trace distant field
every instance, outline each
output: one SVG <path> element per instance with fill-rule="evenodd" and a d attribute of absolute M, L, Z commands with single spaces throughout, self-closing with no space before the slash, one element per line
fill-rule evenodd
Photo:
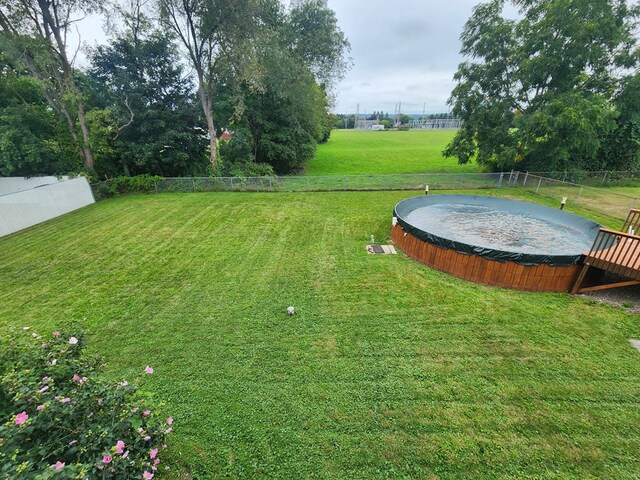
<path fill-rule="evenodd" d="M 479 171 L 476 164 L 459 165 L 455 159 L 445 159 L 441 153 L 456 132 L 452 131 L 385 131 L 381 132 L 346 130 L 334 130 L 328 143 L 319 146 L 316 156 L 308 165 L 306 175 L 393 174 L 403 173 L 448 172 L 459 173 Z"/>

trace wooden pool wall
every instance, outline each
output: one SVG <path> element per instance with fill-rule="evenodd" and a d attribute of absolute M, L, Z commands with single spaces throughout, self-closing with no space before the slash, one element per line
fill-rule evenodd
<path fill-rule="evenodd" d="M 406 255 L 432 268 L 472 282 L 518 290 L 531 291 L 558 292 L 567 292 L 572 289 L 582 265 L 556 266 L 543 264 L 539 265 L 524 265 L 508 261 L 502 262 L 475 255 L 471 255 L 433 245 L 406 232 L 398 225 L 392 227 L 392 240 Z"/>

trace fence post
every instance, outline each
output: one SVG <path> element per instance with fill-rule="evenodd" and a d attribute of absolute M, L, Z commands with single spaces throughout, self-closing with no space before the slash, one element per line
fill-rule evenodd
<path fill-rule="evenodd" d="M 604 185 L 606 181 L 608 173 L 608 171 L 605 171 L 601 185 Z"/>
<path fill-rule="evenodd" d="M 502 185 L 504 174 L 504 172 L 501 172 L 500 175 L 498 183 L 498 187 L 499 189 Z"/>
<path fill-rule="evenodd" d="M 509 179 L 508 183 L 509 185 L 510 186 L 512 182 L 512 179 L 514 171 L 513 168 L 510 173 Z"/>
<path fill-rule="evenodd" d="M 540 178 L 536 189 L 535 194 L 538 194 L 538 190 L 539 191 L 542 180 L 542 178 Z"/>
<path fill-rule="evenodd" d="M 581 185 L 580 190 L 576 199 L 576 202 L 579 201 L 580 198 L 582 194 L 584 186 L 582 186 Z"/>
<path fill-rule="evenodd" d="M 527 182 L 528 176 L 528 171 L 525 173 L 525 177 L 523 181 L 523 185 L 521 186 L 525 187 Z"/>
<path fill-rule="evenodd" d="M 459 188 L 462 189 L 464 177 L 464 174 L 462 174 L 461 173 L 460 178 Z"/>

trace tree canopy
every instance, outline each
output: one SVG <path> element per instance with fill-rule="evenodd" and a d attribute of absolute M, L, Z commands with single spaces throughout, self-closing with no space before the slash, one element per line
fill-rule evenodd
<path fill-rule="evenodd" d="M 73 24 L 88 13 L 104 14 L 95 0 L 15 0 L 0 7 L 0 175 L 56 174 L 85 171 L 98 177 L 141 174 L 184 175 L 295 172 L 313 155 L 317 143 L 327 139 L 334 121 L 328 112 L 330 89 L 348 66 L 345 56 L 349 46 L 325 0 L 296 0 L 287 8 L 278 0 L 122 0 L 115 3 L 118 22 L 110 22 L 108 43 L 89 50 L 89 67 L 77 69 L 74 62 L 77 52 L 69 50 L 68 38 L 73 34 Z M 230 131 L 232 140 L 218 141 L 223 131 Z M 225 151 L 220 163 L 219 146 Z"/>
<path fill-rule="evenodd" d="M 633 132 L 634 113 L 626 112 L 621 99 L 634 91 L 633 73 L 640 61 L 640 53 L 635 35 L 639 13 L 639 5 L 631 6 L 622 0 L 493 0 L 476 6 L 462 33 L 462 53 L 468 59 L 460 64 L 454 78 L 457 82 L 450 99 L 454 114 L 462 119 L 462 126 L 444 152 L 445 156 L 456 156 L 461 164 L 476 158 L 480 164 L 493 169 L 524 168 L 538 170 L 571 170 L 589 168 L 622 168 L 637 164 L 640 150 L 636 139 L 622 147 L 623 132 Z M 626 163 L 607 149 L 612 136 L 620 140 L 619 147 L 625 149 Z M 504 17 L 503 12 L 506 2 L 518 7 L 519 15 L 516 19 Z"/>

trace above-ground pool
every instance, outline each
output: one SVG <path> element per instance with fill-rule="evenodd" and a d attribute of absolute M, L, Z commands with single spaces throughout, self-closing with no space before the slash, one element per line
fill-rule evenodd
<path fill-rule="evenodd" d="M 588 252 L 601 225 L 584 218 L 561 210 L 530 203 L 493 197 L 466 195 L 425 195 L 404 200 L 398 203 L 393 211 L 398 223 L 392 229 L 393 240 L 406 254 L 431 267 L 476 282 L 516 289 L 542 291 L 570 291 L 579 271 L 583 253 Z"/>

